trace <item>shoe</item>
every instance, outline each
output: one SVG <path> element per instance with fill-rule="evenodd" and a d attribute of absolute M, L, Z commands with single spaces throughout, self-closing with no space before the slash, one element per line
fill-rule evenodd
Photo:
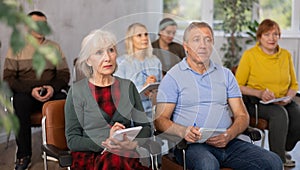
<path fill-rule="evenodd" d="M 286 161 L 287 160 L 291 160 L 294 164 L 295 162 L 296 161 L 292 160 L 292 156 L 287 152 L 285 152 Z"/>
<path fill-rule="evenodd" d="M 285 152 L 285 156 L 287 160 L 291 160 L 292 158 L 292 156 L 287 152 Z"/>
<path fill-rule="evenodd" d="M 287 160 L 287 158 L 285 163 L 283 163 L 285 167 L 295 167 L 295 161 L 291 160 Z"/>
<path fill-rule="evenodd" d="M 46 156 L 48 161 L 52 161 L 57 162 L 59 161 L 55 158 L 50 156 Z M 44 154 L 41 155 L 42 159 L 44 159 Z"/>
<path fill-rule="evenodd" d="M 16 160 L 15 166 L 15 170 L 27 170 L 31 165 L 31 160 L 30 156 L 27 156 Z"/>

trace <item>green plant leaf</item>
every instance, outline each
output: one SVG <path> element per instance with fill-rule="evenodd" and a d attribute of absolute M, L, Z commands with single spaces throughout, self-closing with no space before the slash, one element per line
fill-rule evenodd
<path fill-rule="evenodd" d="M 36 50 L 33 56 L 33 67 L 36 72 L 36 76 L 39 78 L 40 78 L 43 72 L 46 65 L 46 62 L 44 56 L 42 55 L 43 54 L 38 51 L 40 50 Z"/>
<path fill-rule="evenodd" d="M 34 30 L 37 32 L 43 35 L 49 35 L 51 32 L 51 30 L 47 23 L 48 22 L 42 21 L 38 21 L 36 22 L 38 29 Z"/>
<path fill-rule="evenodd" d="M 56 65 L 58 64 L 61 57 L 60 56 L 56 48 L 52 46 L 48 45 L 49 46 L 42 46 L 38 49 L 41 54 L 45 57 L 45 59 L 49 60 L 52 64 Z"/>
<path fill-rule="evenodd" d="M 20 51 L 20 50 L 24 48 L 25 44 L 25 40 L 23 36 L 19 30 L 15 28 L 14 30 L 13 28 L 13 31 L 11 35 L 10 46 L 11 46 L 14 53 L 15 54 Z"/>

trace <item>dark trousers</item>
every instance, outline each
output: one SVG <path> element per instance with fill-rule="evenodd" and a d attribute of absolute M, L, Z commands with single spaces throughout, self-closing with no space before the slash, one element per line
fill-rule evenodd
<path fill-rule="evenodd" d="M 291 151 L 295 146 L 300 139 L 300 106 L 295 102 L 293 101 L 286 106 L 282 106 L 274 104 L 267 104 L 269 105 L 259 104 L 258 109 L 259 117 L 266 119 L 269 123 L 269 134 L 268 136 L 269 140 L 269 144 L 270 150 L 278 154 L 285 163 L 285 151 Z M 254 105 L 245 102 L 247 108 L 250 115 L 254 115 L 255 113 Z"/>
<path fill-rule="evenodd" d="M 13 96 L 13 104 L 15 111 L 15 113 L 19 120 L 20 125 L 18 134 L 16 135 L 17 151 L 17 159 L 27 156 L 31 156 L 32 154 L 31 130 L 30 114 L 36 111 L 41 111 L 44 103 L 37 100 L 30 95 L 32 94 L 19 93 L 15 93 Z M 65 99 L 67 94 L 63 93 L 56 93 L 50 100 Z"/>

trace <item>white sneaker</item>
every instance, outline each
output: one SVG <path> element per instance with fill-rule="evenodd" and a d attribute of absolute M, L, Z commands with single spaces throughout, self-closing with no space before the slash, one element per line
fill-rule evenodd
<path fill-rule="evenodd" d="M 48 161 L 52 161 L 57 162 L 59 161 L 55 158 L 50 156 L 46 156 Z M 42 159 L 44 159 L 44 154 L 41 155 Z"/>
<path fill-rule="evenodd" d="M 285 167 L 295 167 L 295 161 L 293 160 L 289 160 L 287 158 L 285 163 L 283 163 Z"/>

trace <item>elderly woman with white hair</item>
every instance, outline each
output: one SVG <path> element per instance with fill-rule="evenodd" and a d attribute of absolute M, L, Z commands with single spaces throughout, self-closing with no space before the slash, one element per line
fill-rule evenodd
<path fill-rule="evenodd" d="M 139 94 L 134 84 L 128 80 L 113 76 L 116 69 L 116 61 L 117 53 L 115 36 L 110 32 L 98 30 L 92 32 L 83 39 L 81 50 L 76 65 L 84 73 L 86 77 L 72 85 L 68 93 L 65 106 L 66 135 L 68 147 L 70 148 L 73 158 L 72 169 L 80 170 L 109 169 L 150 169 L 144 166 L 139 162 L 139 155 L 136 150 L 138 146 L 144 144 L 147 138 L 151 136 L 150 124 L 147 122 L 147 118 L 142 105 Z M 133 142 L 125 134 L 121 141 L 112 137 L 113 133 L 118 130 L 133 126 L 142 126 L 141 130 Z"/>
<path fill-rule="evenodd" d="M 148 84 L 156 82 L 160 82 L 162 78 L 162 66 L 160 60 L 156 56 L 152 54 L 152 48 L 151 43 L 146 26 L 140 23 L 134 23 L 129 26 L 126 35 L 125 41 L 127 54 L 125 55 L 123 60 L 119 63 L 118 68 L 115 75 L 126 79 L 130 79 L 136 86 L 139 91 Z M 142 102 L 146 113 L 150 120 L 152 120 L 152 104 L 148 94 L 144 95 L 141 95 Z"/>

